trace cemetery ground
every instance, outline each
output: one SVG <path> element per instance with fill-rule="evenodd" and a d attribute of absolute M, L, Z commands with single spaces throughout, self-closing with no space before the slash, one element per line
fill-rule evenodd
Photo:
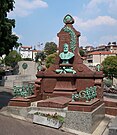
<path fill-rule="evenodd" d="M 23 134 L 28 135 L 72 135 L 71 133 L 60 131 L 62 130 L 58 130 L 51 128 L 50 128 L 43 126 L 35 124 L 32 124 L 32 123 L 21 120 L 19 120 L 15 118 L 9 117 L 2 114 L 0 114 L 0 135 L 25 135 Z M 8 89 L 4 87 L 0 87 L 0 111 L 1 111 L 5 110 L 7 106 L 9 101 L 12 97 L 12 90 L 10 89 Z M 105 127 L 105 125 L 107 126 L 108 119 L 108 118 L 104 120 L 106 121 L 103 121 L 92 135 L 108 135 L 108 128 L 106 128 Z M 88 134 L 77 134 L 79 135 L 90 135 Z M 103 129 L 104 127 L 105 129 L 104 131 L 102 131 Z M 74 133 L 76 134 L 78 133 Z"/>
<path fill-rule="evenodd" d="M 39 125 L 33 124 L 23 121 L 8 117 L 0 115 L 0 135 L 71 135 L 70 133 L 66 133 L 59 130 L 51 129 L 53 128 L 48 128 L 43 126 L 43 127 Z"/>
<path fill-rule="evenodd" d="M 0 135 L 25 135 L 23 134 L 28 135 L 71 135 L 70 133 L 66 133 L 59 130 L 54 129 L 38 125 L 34 124 L 24 121 L 9 117 L 5 116 L 0 114 Z M 9 101 L 12 97 L 12 91 L 11 89 L 7 89 L 3 87 L 0 87 L 0 110 L 5 110 L 6 106 L 7 106 Z"/>

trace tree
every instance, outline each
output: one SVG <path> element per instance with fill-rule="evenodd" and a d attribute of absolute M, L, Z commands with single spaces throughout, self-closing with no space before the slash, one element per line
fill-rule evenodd
<path fill-rule="evenodd" d="M 8 13 L 13 10 L 14 6 L 14 0 L 0 0 L 0 56 L 2 56 L 4 54 L 8 55 L 11 49 L 12 50 L 14 46 L 16 48 L 20 46 L 18 45 L 22 45 L 21 44 L 17 42 L 18 38 L 18 36 L 16 36 L 16 35 L 12 33 L 12 30 L 15 26 L 15 20 L 13 19 L 8 19 L 7 17 L 7 13 Z"/>
<path fill-rule="evenodd" d="M 16 50 L 14 50 L 10 52 L 5 58 L 5 64 L 12 67 L 13 68 L 16 66 L 18 62 L 22 60 L 21 55 L 19 53 L 18 54 Z"/>
<path fill-rule="evenodd" d="M 41 59 L 42 62 L 45 58 L 46 57 L 44 52 L 43 51 L 38 53 L 37 54 L 35 58 L 35 62 L 38 62 L 38 59 Z"/>
<path fill-rule="evenodd" d="M 57 50 L 57 45 L 53 42 L 47 42 L 45 45 L 44 50 L 46 55 L 49 55 L 55 53 Z"/>
<path fill-rule="evenodd" d="M 82 58 L 85 54 L 84 50 L 80 49 L 79 52 Z"/>
<path fill-rule="evenodd" d="M 106 76 L 110 77 L 115 76 L 117 75 L 117 56 L 109 56 L 106 58 L 105 59 L 102 63 L 103 67 L 103 71 L 105 75 Z"/>
<path fill-rule="evenodd" d="M 49 68 L 53 63 L 54 65 L 55 59 L 57 57 L 57 53 L 55 53 L 48 55 L 46 58 L 46 67 Z"/>

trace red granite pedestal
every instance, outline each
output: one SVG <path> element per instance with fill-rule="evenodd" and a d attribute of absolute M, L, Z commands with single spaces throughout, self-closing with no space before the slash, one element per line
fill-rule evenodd
<path fill-rule="evenodd" d="M 39 77 L 35 82 L 34 91 L 33 89 L 34 93 L 34 94 L 30 96 L 24 97 L 15 97 L 11 99 L 10 100 L 8 105 L 11 106 L 25 107 L 29 107 L 31 104 L 31 102 L 37 101 L 41 99 L 42 99 L 42 94 L 40 90 L 41 79 Z"/>
<path fill-rule="evenodd" d="M 104 97 L 105 109 L 105 113 L 109 115 L 117 116 L 117 99 L 106 97 Z"/>
<path fill-rule="evenodd" d="M 68 110 L 73 111 L 80 111 L 87 112 L 91 112 L 96 108 L 102 104 L 103 102 L 96 98 L 88 102 L 80 102 L 78 101 L 74 102 L 70 102 L 68 108 Z"/>
<path fill-rule="evenodd" d="M 29 99 L 27 99 L 19 97 L 20 98 L 12 98 L 9 103 L 8 105 L 11 106 L 26 107 L 29 107 L 31 104 L 31 100 Z"/>

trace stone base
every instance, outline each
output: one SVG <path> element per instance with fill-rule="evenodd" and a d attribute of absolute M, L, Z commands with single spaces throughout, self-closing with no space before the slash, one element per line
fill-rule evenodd
<path fill-rule="evenodd" d="M 62 97 L 53 97 L 55 98 L 50 98 L 45 100 L 41 100 L 39 102 L 38 100 L 37 107 L 45 107 L 58 108 L 63 108 L 67 107 L 69 103 L 71 100 L 70 98 Z"/>
<path fill-rule="evenodd" d="M 62 122 L 60 122 L 60 121 L 53 118 L 49 119 L 48 118 L 44 116 L 36 115 L 34 113 L 33 119 L 33 123 L 34 123 L 46 126 L 58 129 L 59 128 L 62 126 Z"/>
<path fill-rule="evenodd" d="M 10 100 L 10 101 L 8 105 L 11 106 L 25 107 L 29 107 L 31 104 L 31 100 L 30 99 L 20 98 L 13 98 L 11 99 Z"/>
<path fill-rule="evenodd" d="M 27 82 L 33 81 L 33 83 L 36 78 L 35 75 L 31 75 L 27 74 L 23 75 L 24 74 L 20 75 L 12 75 L 4 76 L 4 82 L 5 80 L 4 85 L 7 89 L 7 86 L 9 88 L 13 88 L 14 85 L 21 86 L 22 86 L 24 81 L 29 81 Z M 23 69 L 23 68 L 22 67 L 22 69 Z"/>
<path fill-rule="evenodd" d="M 12 106 L 24 107 L 28 107 L 31 106 L 31 102 L 34 102 L 42 99 L 42 94 L 37 93 L 39 94 L 35 95 L 32 95 L 25 98 L 21 97 L 14 98 L 10 99 L 9 104 L 7 105 Z"/>
<path fill-rule="evenodd" d="M 24 120 L 29 122 L 33 122 L 33 117 L 34 113 L 38 112 L 48 114 L 53 114 L 57 113 L 57 114 L 62 116 L 65 117 L 66 115 L 67 108 L 54 108 L 40 107 L 36 107 L 32 106 L 26 107 L 10 106 L 7 106 L 5 109 L 4 111 L 4 109 L 0 111 L 0 114 L 4 114 L 3 115 L 19 119 Z"/>
<path fill-rule="evenodd" d="M 65 92 L 61 91 L 63 92 L 55 91 L 52 93 L 43 93 L 43 98 L 42 96 L 43 101 L 45 99 L 56 97 L 62 97 L 60 96 L 70 98 L 72 99 L 72 94 L 75 94 L 77 92 Z"/>
<path fill-rule="evenodd" d="M 109 125 L 109 134 L 107 135 L 117 135 L 117 117 L 115 117 L 115 119 L 114 117 Z"/>
<path fill-rule="evenodd" d="M 72 98 L 72 94 L 76 94 L 76 92 L 72 92 L 62 91 L 54 91 L 53 94 L 54 97 L 62 96 L 70 98 Z"/>
<path fill-rule="evenodd" d="M 38 96 L 36 95 L 32 95 L 27 97 L 27 99 L 30 99 L 32 103 L 33 102 L 38 101 L 42 99 L 42 94 L 38 94 Z"/>
<path fill-rule="evenodd" d="M 117 99 L 112 98 L 104 97 L 105 108 L 105 112 L 106 114 L 116 116 L 117 114 Z"/>
<path fill-rule="evenodd" d="M 87 133 L 93 133 L 93 132 L 99 124 L 103 119 L 105 114 L 105 110 L 104 107 L 105 109 L 104 103 L 102 104 L 94 110 L 91 112 L 75 111 L 70 111 L 66 112 L 65 124 L 64 122 L 63 127 L 76 130 L 79 131 Z"/>
<path fill-rule="evenodd" d="M 70 102 L 68 108 L 68 110 L 73 111 L 77 111 L 90 112 L 94 110 L 96 108 L 101 104 L 102 104 L 102 100 L 101 102 L 100 100 L 95 98 L 96 99 L 91 100 L 93 101 L 85 102 L 75 102 L 77 101 L 73 102 Z"/>
<path fill-rule="evenodd" d="M 117 116 L 117 108 L 113 107 L 105 107 L 105 114 L 116 116 Z"/>

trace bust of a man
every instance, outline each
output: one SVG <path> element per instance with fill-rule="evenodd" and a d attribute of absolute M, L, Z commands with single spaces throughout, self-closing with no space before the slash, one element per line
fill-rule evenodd
<path fill-rule="evenodd" d="M 63 62 L 61 63 L 65 64 L 69 64 L 69 58 L 70 60 L 73 56 L 74 58 L 74 53 L 70 52 L 68 46 L 68 44 L 66 42 L 63 46 L 63 52 L 59 54 L 59 56 Z"/>

